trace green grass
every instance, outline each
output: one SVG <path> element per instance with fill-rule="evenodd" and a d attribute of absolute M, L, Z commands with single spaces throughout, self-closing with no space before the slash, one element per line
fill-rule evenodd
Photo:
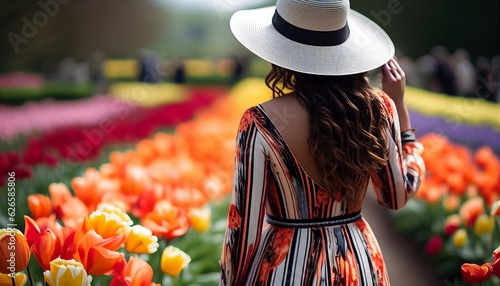
<path fill-rule="evenodd" d="M 66 83 L 48 82 L 41 89 L 25 88 L 0 88 L 0 103 L 11 105 L 18 105 L 28 101 L 37 101 L 49 98 L 60 100 L 62 99 L 67 100 L 90 97 L 94 92 L 94 84 L 86 84 Z"/>

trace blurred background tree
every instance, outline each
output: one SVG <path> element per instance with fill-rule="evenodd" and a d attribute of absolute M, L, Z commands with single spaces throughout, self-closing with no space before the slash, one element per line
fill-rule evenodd
<path fill-rule="evenodd" d="M 275 1 L 257 0 L 193 0 L 189 1 L 179 0 L 7 0 L 0 2 L 0 72 L 19 70 L 41 70 L 43 66 L 70 56 L 83 61 L 92 52 L 101 51 L 109 58 L 137 57 L 139 49 L 146 48 L 153 50 L 164 58 L 189 57 L 193 58 L 208 57 L 226 57 L 236 52 L 244 55 L 249 53 L 233 39 L 228 26 L 229 17 L 236 9 L 272 5 Z M 436 45 L 442 45 L 450 51 L 463 48 L 469 51 L 473 59 L 482 56 L 491 57 L 500 52 L 500 0 L 469 1 L 465 0 L 416 1 L 408 0 L 375 0 L 369 1 L 351 0 L 351 7 L 367 16 L 382 26 L 393 39 L 397 46 L 405 55 L 415 58 L 427 53 Z M 57 11 L 48 16 L 42 5 L 48 6 L 48 2 L 57 5 Z M 34 25 L 37 31 L 27 35 L 22 34 L 27 21 Z"/>

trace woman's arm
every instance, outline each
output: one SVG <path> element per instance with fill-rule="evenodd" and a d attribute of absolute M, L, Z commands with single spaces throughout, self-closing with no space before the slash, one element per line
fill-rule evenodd
<path fill-rule="evenodd" d="M 244 285 L 247 276 L 259 244 L 265 212 L 265 206 L 267 167 L 267 162 L 264 147 L 264 139 L 257 129 L 250 110 L 247 110 L 243 116 L 238 131 L 235 164 L 233 194 L 228 216 L 228 220 L 221 259 L 221 280 L 219 285 Z"/>
<path fill-rule="evenodd" d="M 390 60 L 383 68 L 383 92 L 381 95 L 383 102 L 383 108 L 388 120 L 387 136 L 389 157 L 386 165 L 377 173 L 372 176 L 372 183 L 378 199 L 381 205 L 391 209 L 399 209 L 405 205 L 408 200 L 417 192 L 421 181 L 425 174 L 425 165 L 420 155 L 423 150 L 422 145 L 416 141 L 411 124 L 407 108 L 404 102 L 405 81 L 405 77 L 404 73 L 395 60 Z M 400 138 L 403 131 L 404 137 Z"/>

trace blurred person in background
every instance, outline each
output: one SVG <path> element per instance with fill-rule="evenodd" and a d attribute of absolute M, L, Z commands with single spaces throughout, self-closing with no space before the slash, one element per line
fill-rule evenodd
<path fill-rule="evenodd" d="M 431 51 L 431 55 L 436 61 L 435 77 L 439 85 L 438 88 L 438 92 L 450 95 L 457 95 L 457 92 L 455 76 L 451 66 L 451 57 L 448 52 L 444 47 L 440 46 L 435 46 Z"/>
<path fill-rule="evenodd" d="M 475 94 L 477 98 L 482 98 L 486 100 L 494 102 L 495 100 L 495 81 L 493 72 L 488 59 L 484 57 L 477 58 L 476 69 L 476 81 Z"/>
<path fill-rule="evenodd" d="M 474 65 L 471 63 L 469 53 L 464 49 L 460 49 L 454 52 L 453 59 L 453 69 L 456 80 L 457 85 L 457 89 L 458 95 L 470 97 L 473 95 L 476 81 L 476 74 Z"/>

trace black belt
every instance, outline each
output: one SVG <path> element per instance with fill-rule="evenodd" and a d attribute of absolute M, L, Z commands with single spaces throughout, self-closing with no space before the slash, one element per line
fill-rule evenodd
<path fill-rule="evenodd" d="M 268 215 L 266 215 L 266 222 L 272 225 L 280 227 L 293 228 L 305 228 L 320 227 L 335 226 L 352 223 L 360 220 L 362 216 L 360 211 L 352 214 L 339 216 L 334 217 L 325 219 L 292 219 L 280 218 Z"/>

